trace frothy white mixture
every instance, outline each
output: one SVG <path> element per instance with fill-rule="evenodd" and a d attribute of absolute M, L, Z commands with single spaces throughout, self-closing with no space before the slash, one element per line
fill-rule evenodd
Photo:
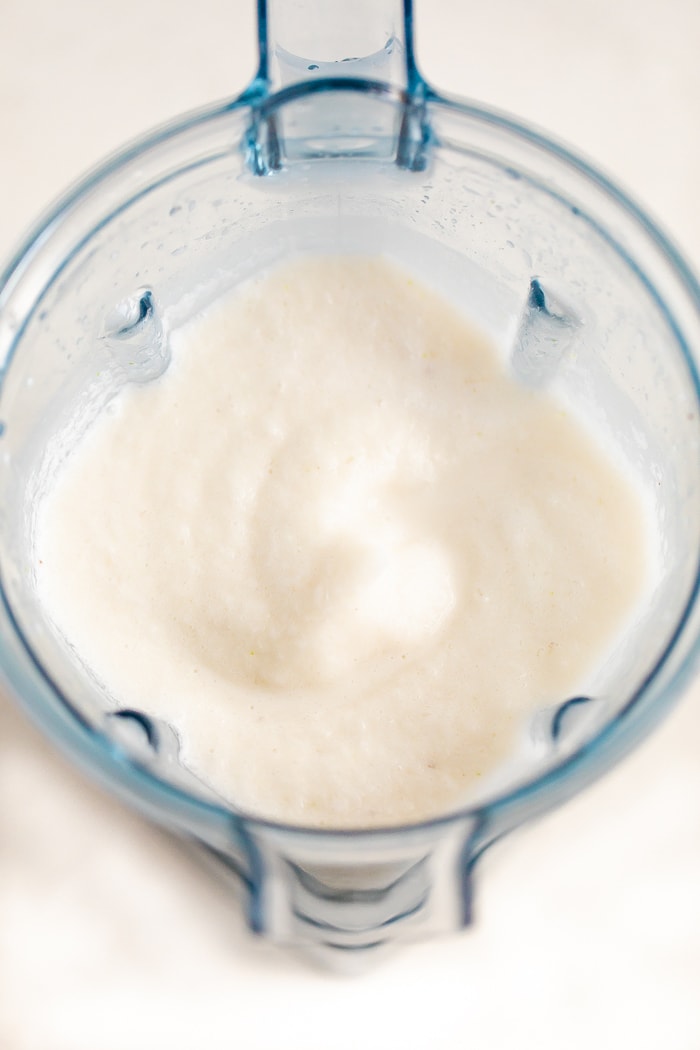
<path fill-rule="evenodd" d="M 421 819 L 454 808 L 509 753 L 525 712 L 569 697 L 624 624 L 645 586 L 648 543 L 640 495 L 559 403 L 510 379 L 492 346 L 448 303 L 382 258 L 300 257 L 248 282 L 173 338 L 173 363 L 161 379 L 124 390 L 71 454 L 39 510 L 36 538 L 40 595 L 56 624 L 120 704 L 166 718 L 180 730 L 186 762 L 218 792 L 245 810 L 284 821 L 336 826 L 367 826 Z"/>

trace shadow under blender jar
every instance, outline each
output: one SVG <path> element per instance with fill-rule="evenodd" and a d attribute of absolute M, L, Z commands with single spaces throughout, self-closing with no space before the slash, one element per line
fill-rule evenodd
<path fill-rule="evenodd" d="M 652 727 L 690 675 L 698 640 L 697 586 L 700 513 L 697 353 L 700 346 L 699 289 L 683 260 L 628 198 L 580 159 L 521 123 L 477 106 L 444 98 L 422 79 L 413 62 L 410 2 L 351 5 L 259 1 L 260 69 L 244 95 L 179 120 L 126 148 L 81 182 L 36 227 L 2 275 L 0 290 L 0 540 L 2 673 L 12 693 L 57 744 L 145 815 L 198 844 L 206 855 L 241 884 L 250 927 L 278 942 L 307 946 L 335 965 L 348 966 L 392 941 L 459 928 L 470 921 L 473 865 L 486 847 L 505 832 L 567 798 L 610 766 Z M 339 832 L 281 825 L 236 810 L 216 797 L 180 763 L 175 730 L 136 711 L 116 710 L 50 623 L 37 598 L 33 549 L 35 505 L 66 450 L 57 439 L 71 419 L 94 420 L 123 386 L 153 382 L 169 365 L 170 333 L 244 278 L 290 255 L 306 252 L 389 253 L 438 286 L 495 339 L 519 382 L 558 391 L 579 407 L 647 478 L 661 535 L 662 573 L 648 606 L 587 697 L 569 697 L 534 720 L 527 749 L 497 789 L 470 806 L 418 825 Z"/>

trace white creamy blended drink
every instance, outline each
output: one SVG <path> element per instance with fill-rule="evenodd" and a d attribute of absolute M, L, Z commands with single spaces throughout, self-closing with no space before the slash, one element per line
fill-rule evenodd
<path fill-rule="evenodd" d="M 549 394 L 526 388 L 511 378 L 495 349 L 454 307 L 393 264 L 380 258 L 301 256 L 247 282 L 173 336 L 173 361 L 162 378 L 123 390 L 68 457 L 39 509 L 36 537 L 39 593 L 53 620 L 117 704 L 165 718 L 178 729 L 185 763 L 217 792 L 243 810 L 287 822 L 341 827 L 404 823 L 448 811 L 461 804 L 513 749 L 527 712 L 563 701 L 582 685 L 624 629 L 648 586 L 651 537 L 643 497 L 577 419 Z"/>

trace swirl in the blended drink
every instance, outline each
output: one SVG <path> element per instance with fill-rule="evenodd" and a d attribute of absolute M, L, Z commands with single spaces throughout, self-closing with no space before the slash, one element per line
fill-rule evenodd
<path fill-rule="evenodd" d="M 117 703 L 168 719 L 182 736 L 184 762 L 219 794 L 244 811 L 287 822 L 340 828 L 406 823 L 455 809 L 513 752 L 526 715 L 573 695 L 628 624 L 649 583 L 651 532 L 642 493 L 581 421 L 547 392 L 527 388 L 511 377 L 497 349 L 451 304 L 387 259 L 350 256 L 300 256 L 249 280 L 172 336 L 173 362 L 159 380 L 124 389 L 71 451 L 40 507 L 37 530 L 38 580 L 42 599 L 56 625 Z"/>

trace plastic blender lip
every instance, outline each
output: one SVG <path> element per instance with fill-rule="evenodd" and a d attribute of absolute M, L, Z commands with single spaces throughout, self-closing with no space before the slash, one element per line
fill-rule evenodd
<path fill-rule="evenodd" d="M 35 654 L 14 615 L 0 574 L 0 595 L 6 616 L 37 672 L 53 694 L 49 703 L 43 698 L 19 698 L 30 713 L 73 753 L 79 752 L 94 772 L 102 771 L 111 785 L 120 784 L 133 796 L 148 797 L 155 809 L 176 822 L 186 814 L 189 824 L 203 818 L 255 826 L 279 833 L 327 840 L 375 839 L 405 833 L 420 833 L 470 820 L 481 823 L 512 809 L 526 809 L 525 818 L 542 811 L 576 791 L 605 770 L 647 731 L 685 688 L 700 659 L 700 639 L 695 640 L 662 694 L 646 710 L 642 702 L 679 640 L 699 597 L 700 569 L 698 565 L 684 610 L 666 646 L 645 678 L 615 715 L 572 753 L 560 758 L 546 770 L 483 800 L 422 821 L 374 827 L 331 828 L 279 822 L 198 797 L 164 780 L 132 760 L 104 733 L 82 720 Z M 132 161 L 190 131 L 241 109 L 269 111 L 290 101 L 329 91 L 356 91 L 404 104 L 410 95 L 401 89 L 376 80 L 326 78 L 297 83 L 272 95 L 257 96 L 251 88 L 237 98 L 209 106 L 168 123 L 127 145 L 81 179 L 40 219 L 0 276 L 0 312 L 11 295 L 16 282 L 41 252 L 52 232 L 85 200 Z M 562 164 L 605 195 L 623 213 L 646 233 L 654 250 L 665 259 L 700 317 L 700 284 L 680 252 L 649 216 L 613 181 L 561 143 L 516 118 L 480 104 L 445 97 L 424 84 L 424 101 L 494 128 L 539 149 L 557 164 Z M 687 367 L 696 401 L 700 403 L 700 382 L 696 361 L 671 311 L 646 273 L 604 227 L 580 211 L 644 284 L 672 330 Z M 186 165 L 177 168 L 130 197 L 124 199 L 83 236 L 54 271 L 15 332 L 2 370 L 8 368 L 26 327 L 58 276 L 97 231 L 142 195 L 179 174 Z M 564 196 L 523 170 L 516 174 L 573 207 Z M 67 716 L 56 719 L 55 700 Z"/>

